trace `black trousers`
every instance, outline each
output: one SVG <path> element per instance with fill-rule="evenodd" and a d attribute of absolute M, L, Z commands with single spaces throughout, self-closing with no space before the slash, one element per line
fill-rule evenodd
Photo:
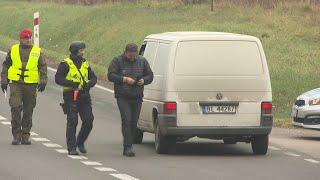
<path fill-rule="evenodd" d="M 142 99 L 131 99 L 121 98 L 117 98 L 117 103 L 120 111 L 122 123 L 122 127 L 123 143 L 124 148 L 128 148 L 132 147 L 133 141 L 137 127 L 137 124 L 140 114 L 142 102 Z"/>
<path fill-rule="evenodd" d="M 79 96 L 81 97 L 76 101 L 74 101 L 70 98 L 66 98 L 64 97 L 65 104 L 67 105 L 67 125 L 66 132 L 67 146 L 69 151 L 76 149 L 77 145 L 83 145 L 87 139 L 93 127 L 93 123 L 94 117 L 92 111 L 92 105 L 90 95 L 84 97 Z M 78 115 L 79 113 L 82 123 L 81 128 L 79 133 L 76 139 L 76 131 L 78 123 Z"/>

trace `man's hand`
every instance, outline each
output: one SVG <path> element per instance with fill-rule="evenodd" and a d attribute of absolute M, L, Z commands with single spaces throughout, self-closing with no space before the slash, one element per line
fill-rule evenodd
<path fill-rule="evenodd" d="M 137 84 L 140 86 L 144 85 L 144 79 L 140 79 Z"/>
<path fill-rule="evenodd" d="M 1 84 L 1 88 L 3 93 L 8 90 L 7 89 L 8 84 Z"/>
<path fill-rule="evenodd" d="M 88 83 L 84 84 L 83 89 L 84 91 L 88 91 L 89 92 L 91 88 L 90 84 L 90 80 Z"/>
<path fill-rule="evenodd" d="M 123 80 L 123 82 L 127 83 L 129 85 L 134 85 L 135 81 L 133 78 L 129 77 L 124 77 Z"/>
<path fill-rule="evenodd" d="M 43 92 L 45 90 L 46 84 L 44 83 L 40 83 L 37 88 L 39 92 Z"/>

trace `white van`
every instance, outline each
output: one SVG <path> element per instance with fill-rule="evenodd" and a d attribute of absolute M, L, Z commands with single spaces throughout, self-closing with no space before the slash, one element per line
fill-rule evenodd
<path fill-rule="evenodd" d="M 134 143 L 141 143 L 143 138 L 143 132 L 155 133 L 155 148 L 157 153 L 168 153 L 169 148 L 176 142 L 188 140 L 193 137 L 216 139 L 221 139 L 227 144 L 234 144 L 238 142 L 244 142 L 251 143 L 254 154 L 266 154 L 268 149 L 268 138 L 271 131 L 273 122 L 272 107 L 272 93 L 268 67 L 265 55 L 260 40 L 251 36 L 227 33 L 207 32 L 171 32 L 159 34 L 149 35 L 145 39 L 139 54 L 146 58 L 154 72 L 154 80 L 152 84 L 145 87 L 143 104 Z"/>

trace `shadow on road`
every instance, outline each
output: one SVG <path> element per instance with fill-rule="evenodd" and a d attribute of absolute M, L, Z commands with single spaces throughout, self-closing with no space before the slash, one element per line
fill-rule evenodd
<path fill-rule="evenodd" d="M 320 141 L 320 137 L 316 137 L 310 136 L 311 137 L 306 136 L 302 137 L 300 136 L 294 137 L 296 139 L 305 140 L 316 141 Z"/>
<path fill-rule="evenodd" d="M 222 143 L 212 142 L 214 143 L 204 142 L 206 143 L 200 142 L 202 143 L 194 142 L 187 142 L 185 143 L 178 143 L 173 147 L 169 150 L 169 155 L 181 155 L 202 156 L 209 156 L 207 155 L 219 156 L 223 155 L 224 156 L 254 156 L 251 150 L 251 146 L 250 144 L 240 143 L 232 145 L 226 145 Z M 145 142 L 142 144 L 138 146 L 140 146 L 155 151 L 154 148 L 154 142 Z"/>

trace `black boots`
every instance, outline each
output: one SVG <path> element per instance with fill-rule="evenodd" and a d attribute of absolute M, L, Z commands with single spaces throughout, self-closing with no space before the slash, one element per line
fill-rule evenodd
<path fill-rule="evenodd" d="M 83 144 L 81 145 L 77 145 L 78 149 L 81 153 L 86 154 L 87 152 L 87 151 L 84 145 Z M 76 148 L 72 148 L 70 151 L 68 148 L 68 154 L 71 155 L 79 155 L 79 153 Z"/>
<path fill-rule="evenodd" d="M 68 153 L 70 155 L 79 155 L 78 151 L 75 149 L 71 150 L 69 150 Z"/>
<path fill-rule="evenodd" d="M 24 145 L 31 145 L 31 140 L 30 142 L 29 138 L 22 138 L 21 144 Z"/>
<path fill-rule="evenodd" d="M 31 140 L 30 142 L 29 137 L 24 137 L 23 135 L 21 139 L 21 136 L 17 136 L 15 137 L 14 138 L 11 144 L 14 145 L 21 145 L 19 144 L 26 145 L 31 145 Z"/>
<path fill-rule="evenodd" d="M 87 151 L 84 145 L 82 144 L 83 145 L 78 145 L 78 148 L 81 153 L 86 154 L 87 152 Z"/>
<path fill-rule="evenodd" d="M 134 157 L 135 155 L 135 153 L 132 147 L 125 147 L 123 153 L 124 156 L 130 157 Z"/>
<path fill-rule="evenodd" d="M 21 142 L 21 138 L 14 137 L 14 138 L 11 144 L 14 145 L 19 145 Z"/>

